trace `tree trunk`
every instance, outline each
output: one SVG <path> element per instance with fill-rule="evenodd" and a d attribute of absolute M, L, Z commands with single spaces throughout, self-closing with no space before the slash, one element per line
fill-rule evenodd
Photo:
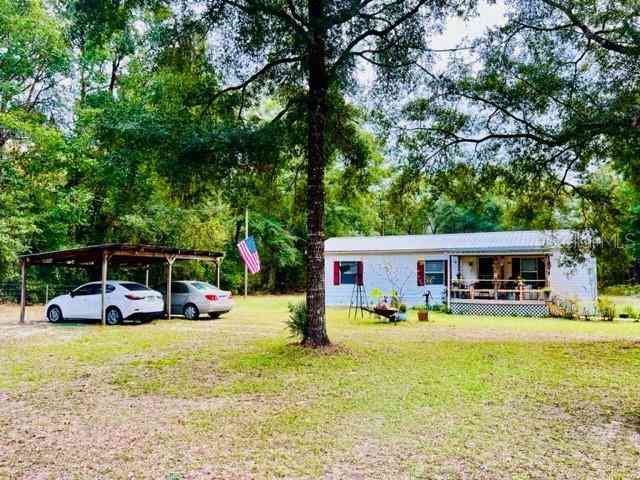
<path fill-rule="evenodd" d="M 325 133 L 327 122 L 327 100 L 328 86 L 326 40 L 326 29 L 324 19 L 324 0 L 309 0 L 308 7 L 311 38 L 308 52 L 309 86 L 308 113 L 307 216 L 308 235 L 307 246 L 307 275 L 306 296 L 308 311 L 307 335 L 303 344 L 315 347 L 331 344 L 326 332 L 325 315 L 324 269 L 324 198 L 325 148 Z"/>

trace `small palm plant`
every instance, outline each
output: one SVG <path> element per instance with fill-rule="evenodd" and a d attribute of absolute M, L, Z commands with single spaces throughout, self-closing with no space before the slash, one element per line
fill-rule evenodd
<path fill-rule="evenodd" d="M 307 338 L 308 330 L 308 312 L 306 302 L 301 302 L 293 305 L 291 302 L 288 306 L 289 313 L 289 317 L 286 323 L 291 336 L 298 338 L 303 341 Z"/>

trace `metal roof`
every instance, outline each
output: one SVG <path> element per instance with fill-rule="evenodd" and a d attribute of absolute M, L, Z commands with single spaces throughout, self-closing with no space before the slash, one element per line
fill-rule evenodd
<path fill-rule="evenodd" d="M 545 252 L 569 242 L 574 232 L 570 230 L 560 230 L 532 231 L 513 231 L 443 234 L 419 235 L 362 236 L 356 237 L 336 237 L 325 240 L 325 253 L 355 253 L 400 252 L 468 253 L 479 252 Z"/>
<path fill-rule="evenodd" d="M 36 253 L 22 255 L 18 257 L 31 265 L 38 264 L 90 265 L 98 265 L 102 260 L 103 255 L 109 256 L 109 263 L 148 264 L 166 261 L 167 257 L 172 257 L 176 259 L 189 260 L 213 261 L 224 256 L 223 253 L 202 250 L 177 248 L 173 247 L 151 245 L 116 243 L 75 248 L 64 250 Z"/>

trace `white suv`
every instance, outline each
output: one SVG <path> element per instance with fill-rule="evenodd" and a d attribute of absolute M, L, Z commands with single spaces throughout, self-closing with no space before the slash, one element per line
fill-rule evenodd
<path fill-rule="evenodd" d="M 106 285 L 106 324 L 115 326 L 125 320 L 142 320 L 164 317 L 164 303 L 162 294 L 139 283 L 123 281 L 108 281 Z M 101 282 L 93 282 L 82 285 L 68 294 L 53 298 L 45 307 L 46 316 L 49 321 L 54 323 L 66 319 L 101 319 Z"/>

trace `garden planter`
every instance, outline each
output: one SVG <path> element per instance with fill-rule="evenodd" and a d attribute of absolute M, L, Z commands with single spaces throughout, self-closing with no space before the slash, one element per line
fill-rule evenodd
<path fill-rule="evenodd" d="M 428 315 L 428 311 L 426 310 L 420 310 L 417 312 L 418 320 L 421 321 L 427 321 L 429 320 Z"/>

